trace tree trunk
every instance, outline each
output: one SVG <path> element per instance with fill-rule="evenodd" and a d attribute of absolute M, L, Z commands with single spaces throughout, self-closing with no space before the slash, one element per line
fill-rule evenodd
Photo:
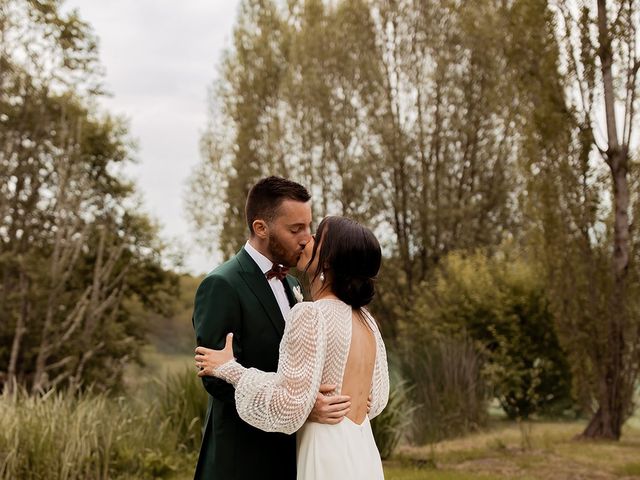
<path fill-rule="evenodd" d="M 27 330 L 28 317 L 29 313 L 29 283 L 28 278 L 23 269 L 20 273 L 20 286 L 22 301 L 20 314 L 17 319 L 14 336 L 12 344 L 5 386 L 6 392 L 11 393 L 14 385 L 16 385 L 18 360 L 22 339 Z"/>
<path fill-rule="evenodd" d="M 621 434 L 621 429 L 631 405 L 633 384 L 629 385 L 629 376 L 625 370 L 626 336 L 627 299 L 626 286 L 629 257 L 629 218 L 628 214 L 629 200 L 628 170 L 627 166 L 628 158 L 627 151 L 623 148 L 609 153 L 608 162 L 611 169 L 614 199 L 614 244 L 612 262 L 614 284 L 608 323 L 608 337 L 606 362 L 598 400 L 600 406 L 582 434 L 583 438 L 598 438 L 618 440 Z"/>
<path fill-rule="evenodd" d="M 613 286 L 607 323 L 607 344 L 598 397 L 599 407 L 581 437 L 588 438 L 620 439 L 622 426 L 630 410 L 635 377 L 629 375 L 624 360 L 627 348 L 627 274 L 630 256 L 629 225 L 629 217 L 628 213 L 630 197 L 628 179 L 628 145 L 619 141 L 615 110 L 615 90 L 613 74 L 613 64 L 612 37 L 607 18 L 607 0 L 597 0 L 598 52 L 601 65 L 608 147 L 603 157 L 610 169 L 613 188 L 614 216 L 614 231 L 612 265 Z"/>

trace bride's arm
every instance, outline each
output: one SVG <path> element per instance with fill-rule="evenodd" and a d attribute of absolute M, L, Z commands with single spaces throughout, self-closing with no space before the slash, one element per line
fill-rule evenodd
<path fill-rule="evenodd" d="M 304 302 L 296 305 L 292 310 L 281 342 L 277 372 L 265 372 L 252 368 L 247 369 L 235 361 L 229 361 L 216 368 L 213 372 L 215 376 L 223 379 L 235 386 L 236 407 L 240 417 L 248 423 L 262 430 L 292 433 L 300 428 L 313 408 L 320 385 L 325 357 L 326 339 L 323 320 L 312 302 Z"/>
<path fill-rule="evenodd" d="M 389 394 L 389 378 L 387 358 L 385 346 L 381 336 L 380 331 L 371 317 L 372 328 L 373 328 L 376 341 L 377 350 L 371 389 L 371 407 L 368 414 L 369 418 L 371 419 L 380 414 L 387 405 Z"/>

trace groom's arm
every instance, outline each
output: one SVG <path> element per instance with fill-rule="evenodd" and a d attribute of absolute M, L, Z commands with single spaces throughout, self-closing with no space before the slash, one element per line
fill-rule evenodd
<path fill-rule="evenodd" d="M 220 350 L 224 347 L 226 335 L 230 332 L 234 333 L 233 350 L 237 359 L 241 359 L 242 352 L 239 344 L 240 336 L 240 326 L 241 310 L 238 296 L 236 290 L 222 277 L 214 274 L 205 278 L 198 288 L 195 299 L 194 306 L 193 323 L 195 331 L 197 345 Z M 231 384 L 214 377 L 206 376 L 202 378 L 204 387 L 213 397 L 224 402 L 235 404 L 235 390 Z"/>

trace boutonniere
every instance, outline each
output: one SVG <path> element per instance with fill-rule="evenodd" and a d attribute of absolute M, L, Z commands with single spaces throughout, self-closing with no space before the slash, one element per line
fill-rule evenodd
<path fill-rule="evenodd" d="M 304 298 L 300 286 L 294 286 L 292 290 L 297 302 L 302 302 Z"/>

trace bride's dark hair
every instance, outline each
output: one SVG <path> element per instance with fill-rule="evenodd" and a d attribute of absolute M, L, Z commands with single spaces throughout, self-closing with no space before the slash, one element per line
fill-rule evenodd
<path fill-rule="evenodd" d="M 341 300 L 356 310 L 370 303 L 375 294 L 375 280 L 381 264 L 381 249 L 378 241 L 373 233 L 367 228 L 352 219 L 336 216 L 329 216 L 322 220 L 316 232 L 316 240 L 309 265 L 313 262 L 314 258 L 318 255 L 318 268 L 312 281 L 321 274 L 331 279 L 331 288 L 334 294 Z"/>

